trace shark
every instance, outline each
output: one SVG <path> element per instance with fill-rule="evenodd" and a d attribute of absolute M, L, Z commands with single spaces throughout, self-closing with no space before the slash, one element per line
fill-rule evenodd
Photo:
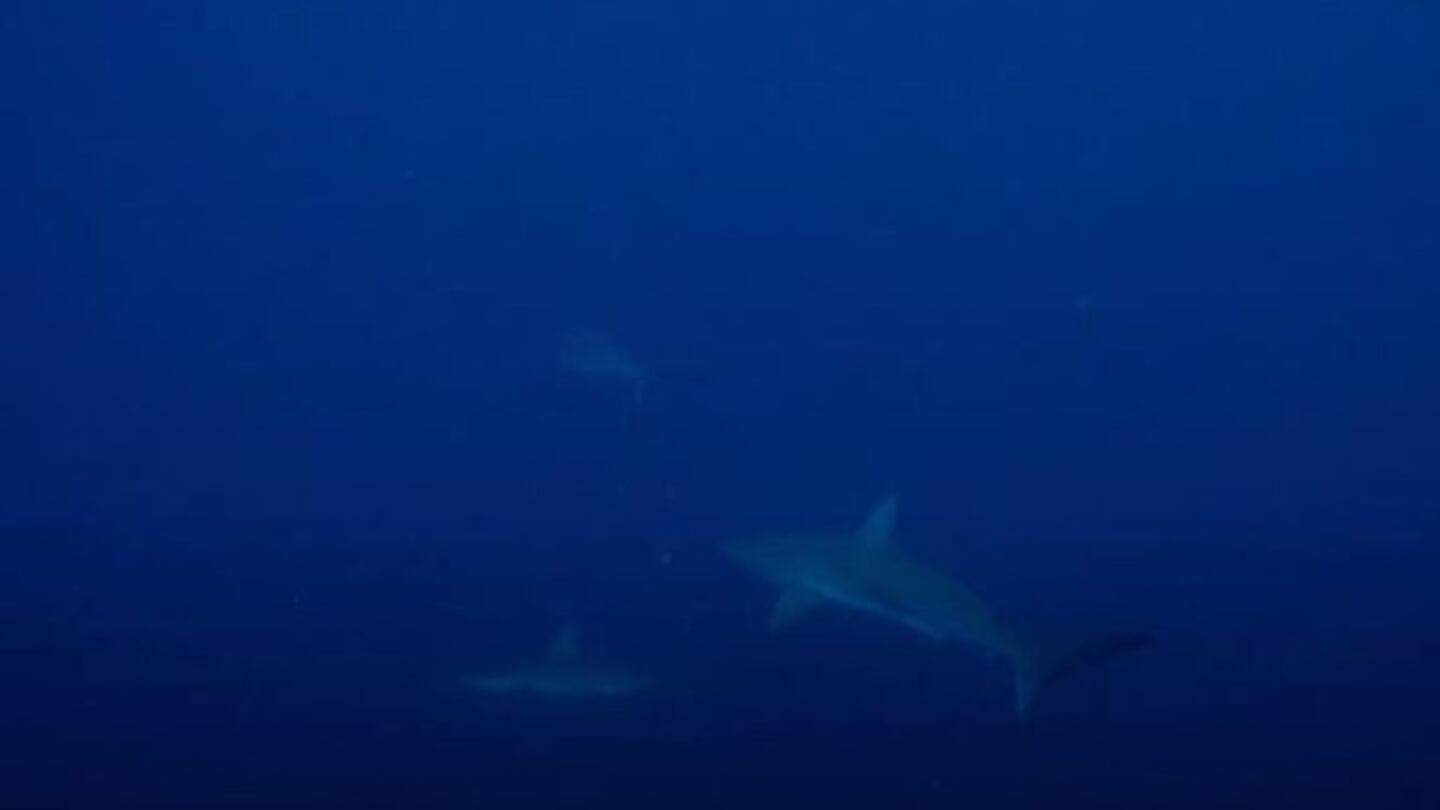
<path fill-rule="evenodd" d="M 470 688 L 486 694 L 503 695 L 526 693 L 549 698 L 573 699 L 626 697 L 648 690 L 654 683 L 652 678 L 621 663 L 589 654 L 582 647 L 578 631 L 571 626 L 559 630 L 542 658 L 503 671 L 466 677 L 463 682 Z"/>
<path fill-rule="evenodd" d="M 1050 683 L 1089 665 L 1151 645 L 1150 635 L 1136 632 L 1111 633 L 1069 644 L 1057 644 L 1031 637 L 1012 624 L 978 594 L 936 568 L 905 553 L 894 540 L 898 499 L 892 494 L 875 506 L 858 528 L 847 532 L 774 533 L 741 538 L 722 544 L 723 552 L 777 588 L 780 594 L 769 617 L 772 631 L 783 630 L 822 606 L 838 606 L 885 619 L 936 641 L 961 641 L 1008 660 L 1013 670 L 1016 711 L 1022 719 L 1029 718 L 1037 693 Z"/>
<path fill-rule="evenodd" d="M 580 332 L 566 336 L 562 342 L 559 359 L 562 370 L 600 382 L 607 382 L 630 390 L 637 403 L 642 401 L 651 376 L 649 369 L 628 351 L 603 334 L 592 332 Z"/>

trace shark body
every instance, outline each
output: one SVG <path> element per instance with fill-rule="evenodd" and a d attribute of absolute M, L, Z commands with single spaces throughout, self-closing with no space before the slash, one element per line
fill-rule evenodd
<path fill-rule="evenodd" d="M 467 677 L 463 681 L 470 688 L 483 693 L 501 695 L 530 694 L 551 698 L 574 699 L 616 697 L 625 697 L 650 689 L 654 679 L 621 663 L 589 656 L 582 651 L 576 631 L 567 627 L 555 638 L 543 659 L 525 663 L 504 671 Z"/>
<path fill-rule="evenodd" d="M 562 368 L 570 373 L 629 389 L 637 403 L 642 400 L 651 375 L 649 369 L 625 349 L 606 336 L 592 331 L 567 335 L 562 344 L 559 359 Z"/>
<path fill-rule="evenodd" d="M 1044 644 L 1021 633 L 978 595 L 939 570 L 904 553 L 893 540 L 898 501 L 892 496 L 879 503 L 856 532 L 768 534 L 727 542 L 725 552 L 780 590 L 770 619 L 772 630 L 783 629 L 820 606 L 837 605 L 890 620 L 932 639 L 964 641 L 1007 658 L 1014 670 L 1016 707 L 1021 717 L 1028 716 L 1036 694 L 1043 686 L 1085 665 L 1149 645 L 1150 639 L 1145 634 L 1127 633 L 1109 635 L 1069 646 Z"/>

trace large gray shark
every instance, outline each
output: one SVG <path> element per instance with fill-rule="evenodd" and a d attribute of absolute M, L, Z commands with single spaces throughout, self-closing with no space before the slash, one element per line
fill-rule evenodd
<path fill-rule="evenodd" d="M 962 640 L 1005 656 L 1014 668 L 1016 708 L 1022 717 L 1028 716 L 1038 689 L 1084 665 L 1147 646 L 1151 640 L 1144 634 L 1112 634 L 1069 646 L 1051 646 L 1024 636 L 976 594 L 933 567 L 907 556 L 893 541 L 898 500 L 892 496 L 881 502 L 855 532 L 769 534 L 727 542 L 725 552 L 777 587 L 780 593 L 771 615 L 771 629 L 780 630 L 823 604 L 839 605 L 892 620 L 935 640 Z"/>
<path fill-rule="evenodd" d="M 499 672 L 465 678 L 465 685 L 478 691 L 493 694 L 529 693 L 547 697 L 567 698 L 625 697 L 646 690 L 653 685 L 653 679 L 620 663 L 588 655 L 582 650 L 578 634 L 573 628 L 564 628 L 554 639 L 542 659 Z"/>

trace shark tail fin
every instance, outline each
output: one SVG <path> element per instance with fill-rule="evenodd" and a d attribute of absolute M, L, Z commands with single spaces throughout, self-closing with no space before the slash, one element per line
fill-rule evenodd
<path fill-rule="evenodd" d="M 1075 672 L 1114 657 L 1146 648 L 1154 642 L 1149 634 L 1132 632 L 1111 634 L 1072 645 L 1056 647 L 1034 647 L 1015 655 L 1015 681 L 1017 710 L 1022 719 L 1029 719 L 1036 696 L 1047 686 Z"/>

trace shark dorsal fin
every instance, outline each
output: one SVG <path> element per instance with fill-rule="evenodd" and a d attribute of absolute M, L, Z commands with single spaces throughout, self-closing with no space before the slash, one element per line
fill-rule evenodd
<path fill-rule="evenodd" d="M 856 533 L 856 541 L 861 548 L 868 550 L 881 550 L 892 546 L 899 498 L 893 494 L 888 496 L 872 509 Z"/>
<path fill-rule="evenodd" d="M 560 630 L 549 646 L 547 653 L 548 658 L 553 661 L 573 661 L 581 655 L 581 645 L 578 631 L 573 627 L 568 626 Z"/>

